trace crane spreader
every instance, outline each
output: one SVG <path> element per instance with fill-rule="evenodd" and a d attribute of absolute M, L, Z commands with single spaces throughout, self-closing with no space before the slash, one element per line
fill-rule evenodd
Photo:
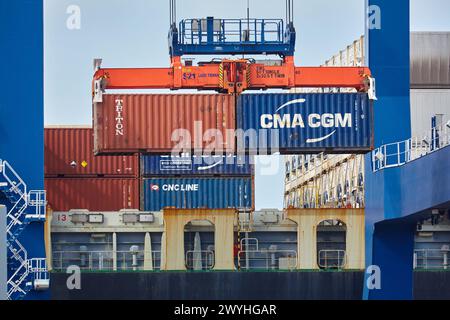
<path fill-rule="evenodd" d="M 375 82 L 368 67 L 296 67 L 294 63 L 296 36 L 293 20 L 293 0 L 286 0 L 286 22 L 281 19 L 250 19 L 249 14 L 247 19 L 217 19 L 211 16 L 204 19 L 185 19 L 176 24 L 176 0 L 170 0 L 170 14 L 169 49 L 171 60 L 171 66 L 167 68 L 101 68 L 101 59 L 96 59 L 94 63 L 95 72 L 93 86 L 93 102 L 101 102 L 103 92 L 108 89 L 169 89 L 174 90 L 183 89 L 212 90 L 223 93 L 239 94 L 246 90 L 287 89 L 306 87 L 314 87 L 318 88 L 337 87 L 353 88 L 360 92 L 368 92 L 371 98 L 375 100 Z M 194 66 L 191 60 L 182 61 L 182 57 L 187 55 L 278 55 L 282 60 L 269 60 L 257 61 L 251 58 L 223 59 L 200 63 Z"/>

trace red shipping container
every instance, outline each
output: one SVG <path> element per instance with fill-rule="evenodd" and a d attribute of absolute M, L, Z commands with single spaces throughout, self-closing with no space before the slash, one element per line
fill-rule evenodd
<path fill-rule="evenodd" d="M 139 170 L 139 161 L 137 156 L 94 156 L 93 139 L 93 129 L 88 127 L 49 127 L 45 129 L 45 177 L 68 176 L 66 177 L 97 176 L 99 175 L 106 176 L 137 177 Z"/>
<path fill-rule="evenodd" d="M 233 95 L 209 94 L 197 94 L 181 95 L 159 94 L 147 95 L 135 94 L 133 95 L 103 95 L 103 103 L 96 103 L 93 108 L 94 122 L 94 146 L 96 154 L 126 154 L 142 152 L 160 154 L 166 154 L 171 153 L 173 149 L 178 143 L 172 141 L 172 135 L 176 129 L 185 129 L 190 132 L 191 138 L 188 143 L 191 152 L 194 148 L 206 147 L 216 140 L 220 148 L 234 151 L 235 141 L 234 137 L 228 137 L 227 130 L 235 130 L 236 123 L 235 110 L 235 100 Z M 209 129 L 217 130 L 222 136 L 223 140 L 218 140 L 207 136 Z"/>
<path fill-rule="evenodd" d="M 47 198 L 48 204 L 53 211 L 68 211 L 72 209 L 84 209 L 92 211 L 117 211 L 123 209 L 139 209 L 139 180 L 135 178 L 124 179 L 114 178 L 49 178 L 45 180 L 45 188 L 47 192 Z"/>

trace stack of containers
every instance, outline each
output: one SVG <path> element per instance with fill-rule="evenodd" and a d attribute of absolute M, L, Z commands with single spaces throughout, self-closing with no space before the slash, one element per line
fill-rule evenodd
<path fill-rule="evenodd" d="M 121 154 L 148 154 L 141 156 L 140 184 L 140 209 L 146 211 L 159 211 L 166 207 L 185 209 L 207 208 L 211 209 L 242 208 L 254 208 L 254 169 L 248 158 L 226 157 L 196 157 L 192 156 L 174 157 L 169 156 L 179 144 L 177 138 L 186 143 L 182 146 L 183 152 L 210 146 L 203 138 L 204 132 L 213 131 L 221 135 L 223 139 L 219 139 L 216 146 L 226 153 L 233 153 L 235 149 L 235 138 L 227 134 L 230 130 L 234 133 L 236 126 L 236 110 L 234 95 L 218 94 L 104 94 L 102 103 L 93 104 L 94 142 L 94 154 L 101 156 L 107 156 Z"/>
<path fill-rule="evenodd" d="M 178 157 L 166 156 L 142 155 L 140 164 L 141 172 L 141 210 L 148 211 L 159 211 L 166 207 L 184 208 L 191 209 L 199 208 L 220 209 L 229 208 L 254 209 L 254 167 L 249 157 L 223 156 L 182 156 Z"/>
<path fill-rule="evenodd" d="M 123 209 L 139 209 L 139 156 L 94 156 L 93 147 L 93 131 L 91 127 L 73 127 L 45 127 L 45 188 L 47 192 L 47 199 L 50 207 L 55 211 L 68 211 L 72 209 L 83 209 L 93 211 L 117 211 Z"/>

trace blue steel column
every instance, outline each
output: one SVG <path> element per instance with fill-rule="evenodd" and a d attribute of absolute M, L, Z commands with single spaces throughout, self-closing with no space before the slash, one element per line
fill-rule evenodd
<path fill-rule="evenodd" d="M 44 153 L 43 136 L 44 131 L 43 106 L 43 0 L 1 0 L 0 5 L 0 89 L 1 93 L 0 106 L 0 157 L 10 163 L 27 184 L 29 190 L 44 190 Z M 44 232 L 44 225 L 41 223 L 28 226 L 19 240 L 28 251 L 28 258 L 45 257 Z M 49 291 L 37 292 L 32 291 L 26 298 L 31 299 L 49 299 Z"/>
<path fill-rule="evenodd" d="M 0 301 L 7 300 L 7 250 L 6 241 L 7 237 L 6 226 L 6 219 L 7 211 L 5 206 L 0 205 Z"/>
<path fill-rule="evenodd" d="M 402 141 L 411 138 L 410 103 L 410 7 L 409 0 L 366 0 L 366 8 L 370 16 L 379 12 L 379 29 L 369 27 L 366 32 L 366 37 L 368 49 L 368 64 L 377 82 L 377 94 L 378 100 L 375 104 L 374 116 L 375 120 L 375 146 L 378 147 L 384 144 Z M 413 270 L 414 222 L 395 218 L 401 218 L 401 196 L 400 169 L 390 169 L 376 174 L 372 173 L 371 157 L 367 155 L 366 160 L 366 266 L 377 265 L 381 270 L 381 290 L 368 290 L 365 280 L 364 287 L 364 299 L 413 299 Z"/>

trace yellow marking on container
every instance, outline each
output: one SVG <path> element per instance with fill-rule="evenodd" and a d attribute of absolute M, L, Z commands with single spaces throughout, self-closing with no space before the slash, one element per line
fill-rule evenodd
<path fill-rule="evenodd" d="M 219 69 L 219 85 L 222 89 L 224 86 L 224 73 L 223 64 L 220 64 Z"/>

